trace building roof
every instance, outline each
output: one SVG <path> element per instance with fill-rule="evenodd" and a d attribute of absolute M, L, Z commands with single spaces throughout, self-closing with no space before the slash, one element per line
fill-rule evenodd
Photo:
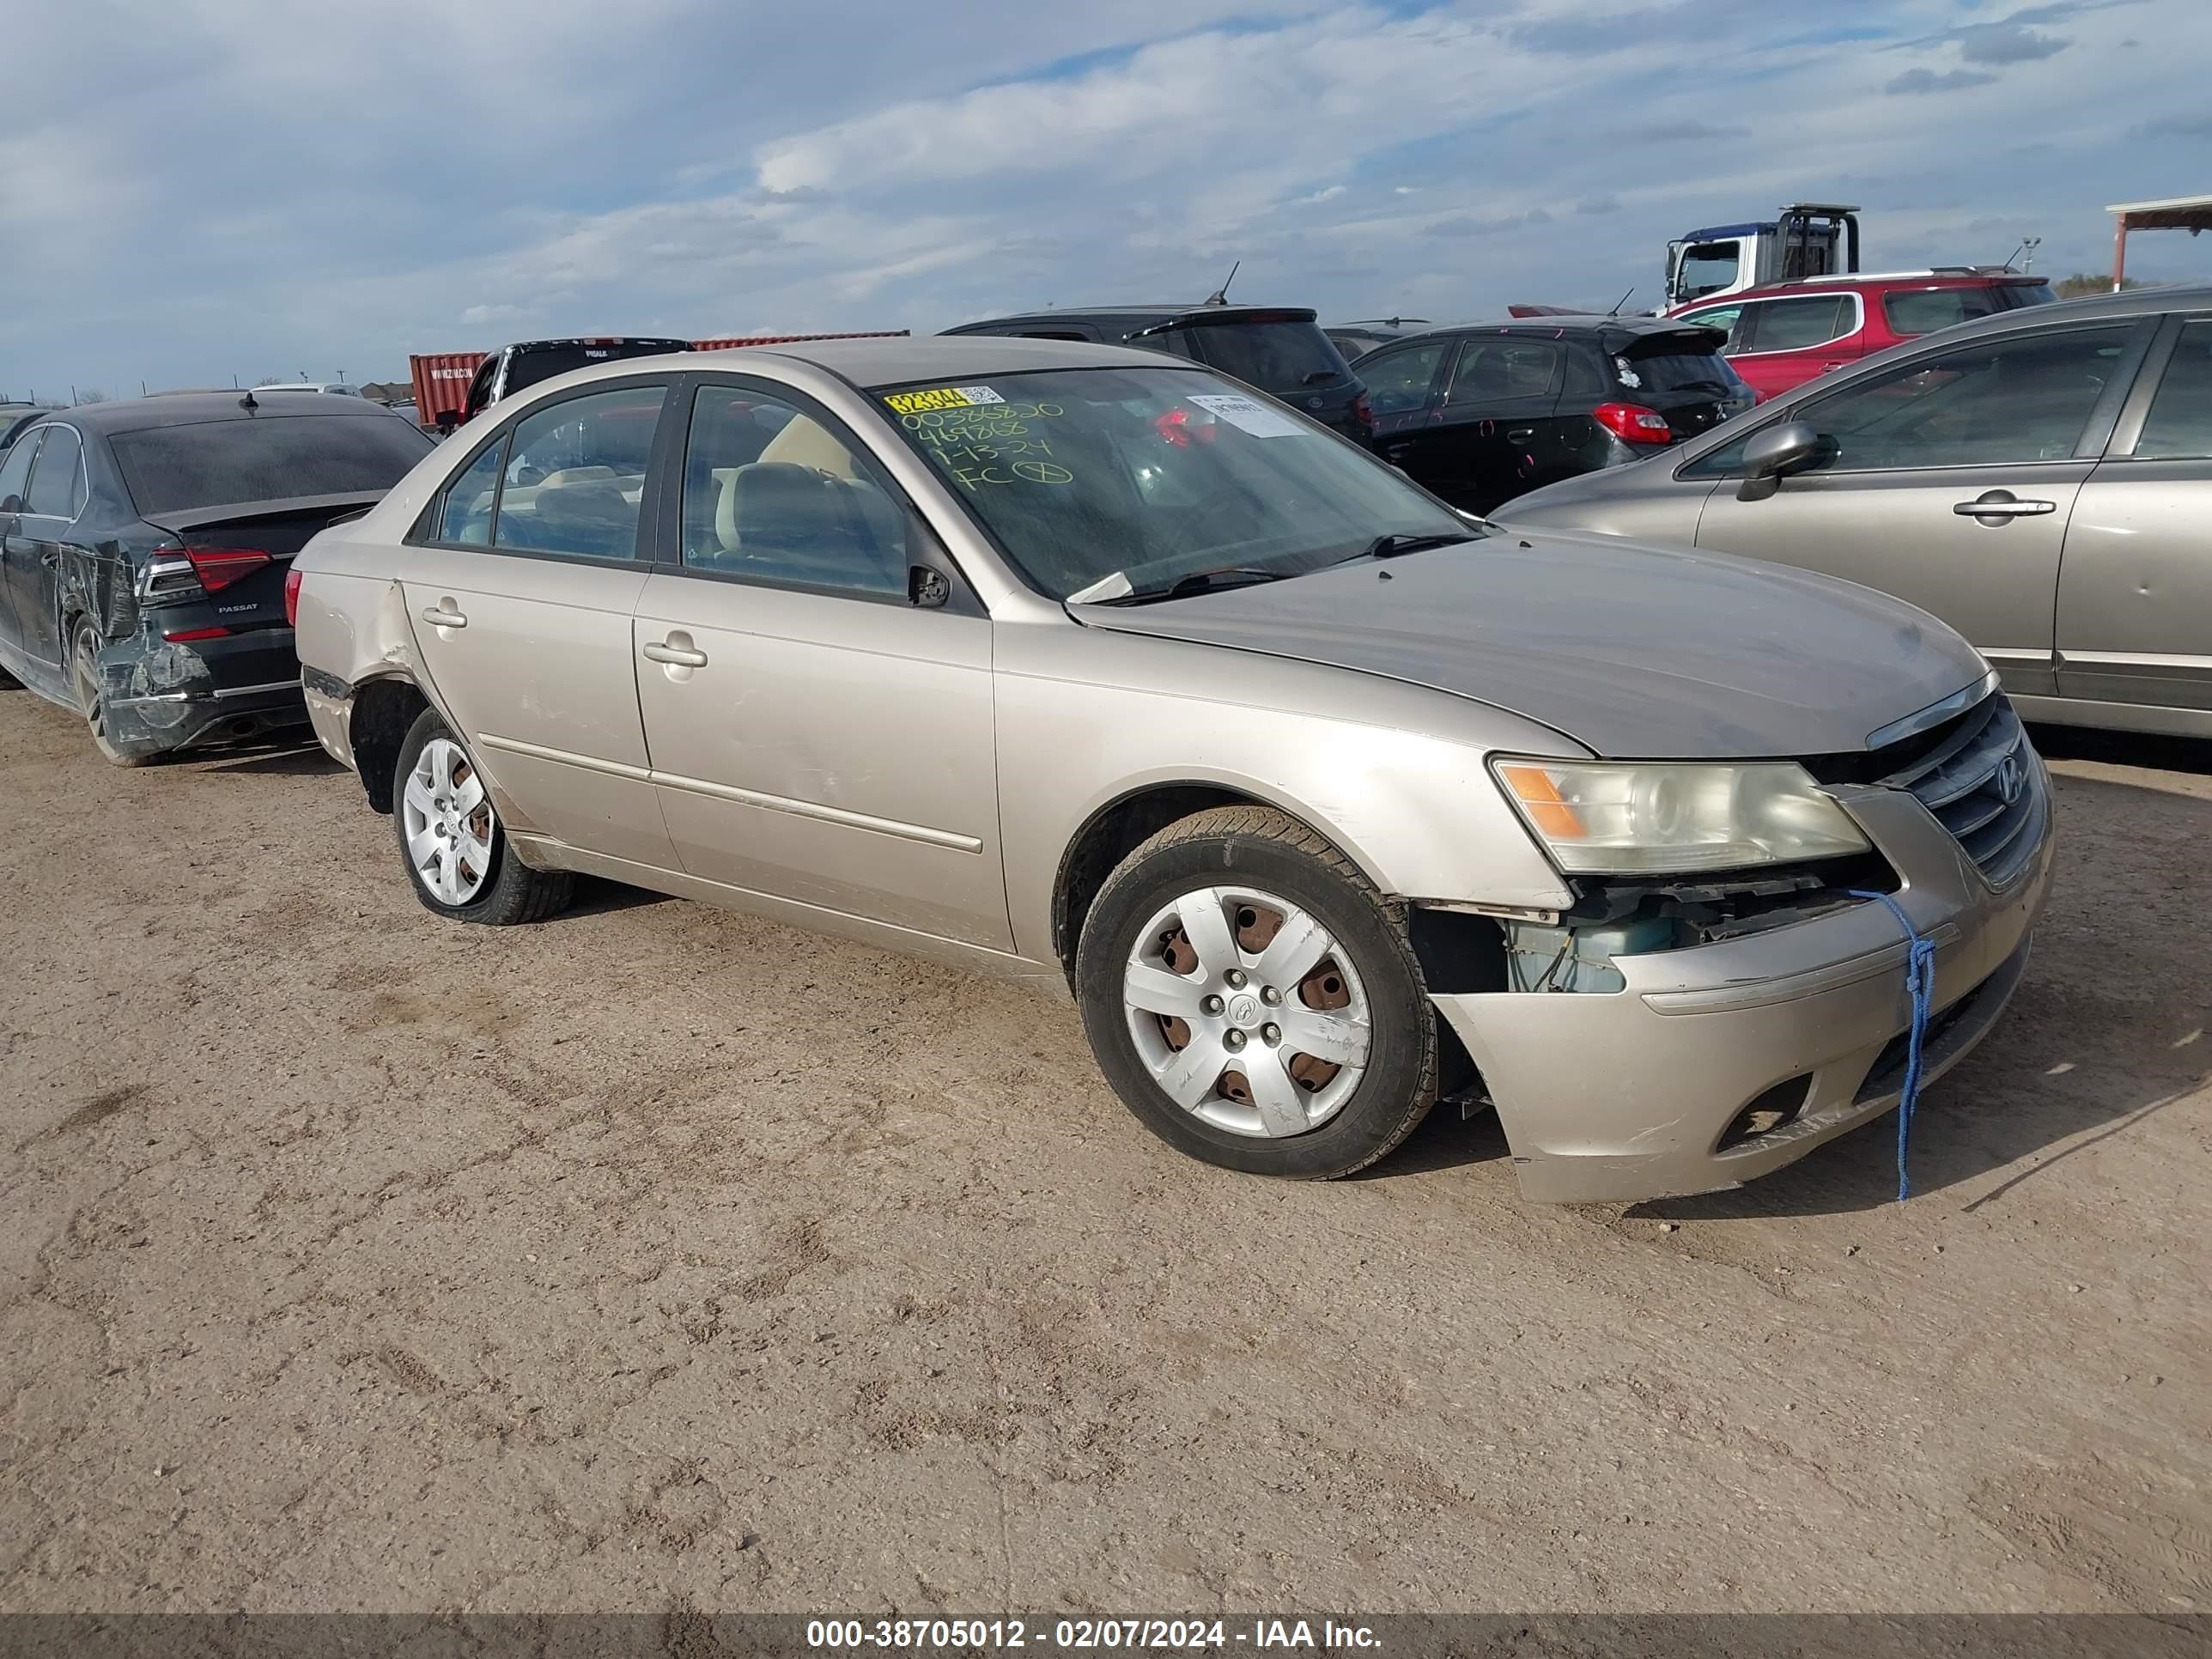
<path fill-rule="evenodd" d="M 2124 218 L 2128 228 L 2184 228 L 2194 231 L 2212 228 L 2212 194 L 2106 205 L 2105 211 Z"/>

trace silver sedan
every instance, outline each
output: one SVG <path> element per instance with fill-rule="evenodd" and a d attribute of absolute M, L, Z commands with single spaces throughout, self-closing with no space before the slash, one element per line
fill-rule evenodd
<path fill-rule="evenodd" d="M 1335 1177 L 1382 1158 L 1440 1097 L 1496 1107 L 1527 1194 L 1578 1200 L 1714 1189 L 1760 1176 L 1898 1103 L 1905 1066 L 1907 927 L 1937 948 L 1923 1071 L 1936 1076 L 1990 1028 L 2020 976 L 2049 874 L 2044 771 L 1980 655 L 1911 606 L 1800 571 L 1569 534 L 1514 535 L 1452 511 L 1350 444 L 1243 386 L 1149 353 L 1044 341 L 938 337 L 627 361 L 553 380 L 466 427 L 363 517 L 322 533 L 297 560 L 291 598 L 315 731 L 393 822 L 397 860 L 425 908 L 450 921 L 512 924 L 553 915 L 585 872 L 1027 980 L 1079 1000 L 1098 1066 L 1140 1121 L 1188 1153 L 1248 1172 Z"/>

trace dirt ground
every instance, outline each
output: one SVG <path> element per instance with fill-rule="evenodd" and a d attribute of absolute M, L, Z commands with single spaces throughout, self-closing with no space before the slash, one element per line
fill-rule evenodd
<path fill-rule="evenodd" d="M 354 781 L 310 750 L 110 770 L 61 710 L 0 691 L 0 1607 L 9 1610 L 1021 1610 L 2212 1609 L 2212 749 L 2073 741 L 2058 769 L 2063 873 L 2027 981 L 1998 1034 L 1930 1095 L 1915 1133 L 1916 1198 L 1898 1206 L 1887 1121 L 1741 1194 L 1620 1210 L 1523 1205 L 1492 1123 L 1434 1121 L 1370 1177 L 1328 1187 L 1273 1184 L 1185 1162 L 1141 1130 L 1094 1073 L 1073 1009 L 914 962 L 606 885 L 554 923 L 508 932 L 443 927 L 417 906 Z"/>

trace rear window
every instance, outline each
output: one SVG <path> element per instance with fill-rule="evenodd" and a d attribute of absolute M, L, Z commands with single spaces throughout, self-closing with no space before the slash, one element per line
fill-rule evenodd
<path fill-rule="evenodd" d="M 1153 337 L 1143 343 L 1164 344 L 1172 338 L 1194 344 L 1197 356 L 1227 374 L 1273 393 L 1346 380 L 1351 374 L 1343 356 L 1314 321 L 1282 320 L 1206 324 Z"/>
<path fill-rule="evenodd" d="M 2037 282 L 1894 293 L 1883 297 L 1884 313 L 1892 331 L 1901 336 L 1920 336 L 1966 320 L 2031 305 L 2051 302 L 2056 296 L 2047 282 Z"/>
<path fill-rule="evenodd" d="M 433 447 L 431 439 L 405 419 L 378 412 L 333 416 L 260 416 L 141 429 L 112 434 L 109 445 L 139 514 L 151 520 L 161 514 L 295 497 L 384 491 L 399 480 Z"/>
<path fill-rule="evenodd" d="M 638 341 L 591 344 L 575 344 L 517 351 L 509 358 L 503 395 L 510 398 L 518 392 L 572 370 L 592 365 L 690 349 L 688 342 L 678 340 Z"/>
<path fill-rule="evenodd" d="M 1664 349 L 1652 353 L 1614 359 L 1613 368 L 1621 385 L 1631 388 L 1658 392 L 1707 390 L 1734 392 L 1742 382 L 1720 350 L 1717 337 L 1712 348 L 1698 349 L 1669 341 Z"/>

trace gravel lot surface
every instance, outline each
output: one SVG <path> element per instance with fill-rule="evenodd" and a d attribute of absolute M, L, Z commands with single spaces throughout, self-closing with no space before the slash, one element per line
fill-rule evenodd
<path fill-rule="evenodd" d="M 409 895 L 385 819 L 315 750 L 217 756 L 126 774 L 98 763 L 71 717 L 14 689 L 0 700 L 0 1608 L 20 1609 L 659 1609 L 1216 1612 L 1226 1609 L 2212 1609 L 2212 748 L 2057 739 L 2063 876 L 2026 985 L 1996 1036 L 1930 1095 L 1915 1133 L 1916 1198 L 1899 1207 L 1887 1121 L 1741 1194 L 1621 1209 L 1523 1205 L 1492 1123 L 1434 1120 L 1369 1177 L 1328 1187 L 1276 1185 L 1185 1162 L 1141 1130 L 1092 1071 L 1072 1007 L 894 957 L 607 885 L 549 925 L 507 931 L 442 927 Z"/>

